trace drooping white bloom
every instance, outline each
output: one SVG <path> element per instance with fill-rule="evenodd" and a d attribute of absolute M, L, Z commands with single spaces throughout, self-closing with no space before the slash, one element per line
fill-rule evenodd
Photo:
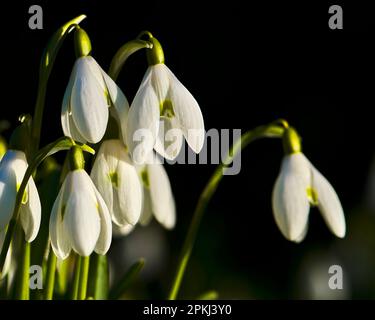
<path fill-rule="evenodd" d="M 204 123 L 202 114 L 199 106 L 197 102 L 191 94 L 181 83 L 171 71 L 163 62 L 158 64 L 149 66 L 129 111 L 127 126 L 126 143 L 135 162 L 139 164 L 143 164 L 153 148 L 161 155 L 168 159 L 175 159 L 181 149 L 184 137 L 191 148 L 195 153 L 199 153 L 203 147 L 204 141 Z M 160 130 L 159 120 L 164 120 L 164 130 Z"/>
<path fill-rule="evenodd" d="M 326 179 L 309 161 L 301 152 L 290 154 L 285 156 L 281 166 L 281 170 L 274 187 L 273 194 L 273 207 L 274 217 L 279 228 L 284 236 L 291 241 L 298 242 L 302 241 L 307 233 L 310 204 L 318 207 L 327 225 L 336 236 L 341 238 L 345 236 L 346 228 L 344 213 L 339 199 L 335 191 L 331 185 Z"/>
<path fill-rule="evenodd" d="M 140 218 L 140 225 L 147 225 L 150 221 L 153 215 L 155 216 L 156 220 L 166 228 L 169 229 L 173 229 L 176 221 L 176 215 L 175 202 L 170 182 L 166 171 L 161 163 L 154 161 L 153 163 L 142 166 L 139 167 L 139 172 L 142 178 L 144 189 L 144 197 L 142 214 Z"/>
<path fill-rule="evenodd" d="M 68 258 L 71 248 L 81 256 L 88 256 L 94 251 L 99 254 L 105 254 L 108 250 L 111 243 L 112 231 L 111 218 L 106 204 L 87 173 L 82 169 L 78 169 L 68 173 L 53 206 L 50 219 L 50 224 L 49 228 L 52 247 L 54 252 L 58 258 L 63 259 Z"/>
<path fill-rule="evenodd" d="M 128 155 L 125 147 L 120 140 L 107 140 L 102 143 L 99 151 L 93 166 L 91 174 L 91 178 L 105 201 L 110 212 L 114 223 L 121 227 L 129 225 L 134 225 L 138 222 L 142 209 L 142 186 L 137 171 Z"/>
<path fill-rule="evenodd" d="M 77 59 L 74 66 L 63 100 L 61 119 L 64 135 L 72 138 L 77 141 L 84 143 L 88 142 L 93 143 L 99 142 L 104 136 L 106 129 L 109 115 L 108 108 L 113 105 L 112 113 L 119 123 L 122 135 L 125 136 L 125 126 L 129 107 L 128 102 L 125 96 L 112 79 L 108 76 L 91 56 L 85 56 Z"/>
<path fill-rule="evenodd" d="M 2 159 L 0 165 L 0 231 L 5 229 L 12 217 L 15 205 L 17 192 L 22 182 L 23 178 L 28 166 L 25 153 L 21 151 L 12 150 L 8 150 Z M 37 189 L 33 178 L 31 177 L 27 185 L 22 201 L 20 209 L 20 218 L 21 224 L 25 233 L 25 240 L 29 242 L 33 241 L 37 235 L 39 230 L 41 219 L 41 205 Z"/>

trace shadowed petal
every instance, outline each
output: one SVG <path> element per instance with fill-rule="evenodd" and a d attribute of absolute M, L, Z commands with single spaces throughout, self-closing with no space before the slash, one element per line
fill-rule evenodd
<path fill-rule="evenodd" d="M 332 186 L 322 174 L 318 170 L 313 167 L 312 170 L 312 184 L 317 194 L 318 198 L 318 206 L 325 221 L 330 230 L 338 237 L 343 238 L 346 232 L 346 227 L 345 218 L 342 206 L 340 201 L 335 191 Z"/>

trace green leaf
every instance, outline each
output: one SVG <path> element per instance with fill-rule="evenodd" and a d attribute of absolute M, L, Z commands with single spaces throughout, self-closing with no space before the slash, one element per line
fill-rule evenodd
<path fill-rule="evenodd" d="M 98 300 L 104 300 L 108 298 L 109 284 L 109 274 L 107 257 L 104 255 L 92 254 L 90 261 L 90 268 L 88 289 L 87 296 L 93 299 Z"/>
<path fill-rule="evenodd" d="M 21 245 L 21 249 L 19 252 L 19 261 L 16 272 L 15 279 L 15 298 L 18 300 L 29 300 L 30 295 L 29 284 L 29 279 L 30 273 L 29 275 L 30 263 L 30 243 L 23 241 Z"/>
<path fill-rule="evenodd" d="M 63 298 L 68 298 L 68 284 L 69 280 L 70 272 L 74 267 L 74 261 L 75 255 L 71 254 L 67 259 L 63 260 L 59 260 L 57 261 L 56 274 L 56 278 L 55 291 L 57 295 Z"/>
<path fill-rule="evenodd" d="M 141 49 L 147 48 L 150 49 L 152 48 L 152 43 L 145 41 L 137 39 L 128 42 L 123 45 L 116 53 L 113 58 L 111 62 L 109 71 L 108 73 L 110 77 L 114 80 L 116 80 L 124 64 L 129 57 L 134 53 Z"/>
<path fill-rule="evenodd" d="M 126 291 L 134 282 L 137 277 L 144 266 L 145 262 L 146 261 L 142 258 L 131 266 L 129 269 L 120 280 L 117 285 L 114 286 L 111 290 L 109 295 L 109 299 L 115 300 L 120 298 Z"/>

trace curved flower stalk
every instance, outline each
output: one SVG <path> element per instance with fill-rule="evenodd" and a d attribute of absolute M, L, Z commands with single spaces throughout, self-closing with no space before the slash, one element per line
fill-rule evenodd
<path fill-rule="evenodd" d="M 288 128 L 285 133 L 286 139 L 294 139 L 293 146 L 287 152 L 282 162 L 280 173 L 276 181 L 273 191 L 272 201 L 274 217 L 279 228 L 282 233 L 289 241 L 300 242 L 305 238 L 308 227 L 308 219 L 310 206 L 317 206 L 332 233 L 341 238 L 345 236 L 346 228 L 344 213 L 339 199 L 334 189 L 324 176 L 314 167 L 301 151 L 299 139 L 293 128 Z"/>
<path fill-rule="evenodd" d="M 0 166 L 0 205 L 1 209 L 0 216 L 0 231 L 6 230 L 5 229 L 12 217 L 15 205 L 17 193 L 22 181 L 28 166 L 27 160 L 24 152 L 15 150 L 8 150 L 1 161 Z M 20 218 L 21 224 L 25 233 L 25 240 L 28 242 L 32 242 L 38 234 L 41 218 L 41 205 L 37 189 L 33 178 L 31 177 L 27 185 L 20 208 Z"/>
<path fill-rule="evenodd" d="M 87 257 L 94 251 L 99 254 L 105 254 L 108 250 L 111 243 L 112 231 L 111 218 L 106 204 L 87 173 L 82 168 L 78 168 L 69 172 L 63 184 L 52 209 L 50 220 L 50 235 L 52 247 L 55 254 L 58 258 L 63 259 L 68 257 L 72 249 L 81 256 Z"/>
<path fill-rule="evenodd" d="M 126 142 L 134 161 L 138 164 L 143 164 L 153 149 L 166 158 L 171 160 L 176 158 L 179 153 L 183 143 L 183 136 L 188 144 L 195 153 L 199 153 L 203 147 L 205 134 L 203 117 L 199 105 L 195 99 L 164 63 L 164 56 L 162 48 L 158 40 L 148 33 L 149 40 L 153 45 L 153 49 L 148 49 L 148 54 L 149 66 L 143 79 L 139 89 L 131 105 L 129 112 L 127 125 Z M 164 130 L 160 130 L 159 120 L 164 124 Z M 143 136 L 144 141 L 141 141 Z"/>
<path fill-rule="evenodd" d="M 81 56 L 76 60 L 63 98 L 61 119 L 64 135 L 82 143 L 98 143 L 104 136 L 107 126 L 109 115 L 108 107 L 113 107 L 113 115 L 119 122 L 122 135 L 125 135 L 125 127 L 129 106 L 127 99 L 120 89 L 115 83 L 102 69 L 92 56 L 89 56 L 91 49 L 88 36 L 80 27 L 76 32 L 78 35 L 76 45 L 79 49 Z"/>
<path fill-rule="evenodd" d="M 154 155 L 156 160 L 149 164 L 137 167 L 143 183 L 144 198 L 142 213 L 139 221 L 141 225 L 147 225 L 154 216 L 159 223 L 167 229 L 173 229 L 176 222 L 176 215 L 175 202 L 170 182 L 167 173 L 162 165 L 156 155 Z"/>
<path fill-rule="evenodd" d="M 114 223 L 120 227 L 131 228 L 127 225 L 134 226 L 138 221 L 142 210 L 143 192 L 141 183 L 137 171 L 128 155 L 125 147 L 120 140 L 105 140 L 102 144 L 95 160 L 91 173 L 91 177 L 98 190 L 102 196 L 108 208 Z"/>

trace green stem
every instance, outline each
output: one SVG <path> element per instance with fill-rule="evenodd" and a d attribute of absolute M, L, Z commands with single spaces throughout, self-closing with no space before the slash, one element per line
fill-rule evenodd
<path fill-rule="evenodd" d="M 88 281 L 87 296 L 96 300 L 104 300 L 108 299 L 109 279 L 108 261 L 106 255 L 102 255 L 94 253 L 90 257 L 90 269 Z"/>
<path fill-rule="evenodd" d="M 21 251 L 21 260 L 19 266 L 20 269 L 16 272 L 18 273 L 16 283 L 16 299 L 21 300 L 29 300 L 29 280 L 30 258 L 30 243 L 25 241 L 24 241 L 21 246 L 22 246 Z"/>
<path fill-rule="evenodd" d="M 45 102 L 46 94 L 47 82 L 47 78 L 41 75 L 40 76 L 36 104 L 35 106 L 33 119 L 31 133 L 31 151 L 30 153 L 33 157 L 39 148 L 41 129 Z"/>
<path fill-rule="evenodd" d="M 51 248 L 48 256 L 47 275 L 46 273 L 47 282 L 46 287 L 45 300 L 52 300 L 53 298 L 55 280 L 56 270 L 56 266 L 57 258 L 53 252 Z"/>
<path fill-rule="evenodd" d="M 152 48 L 153 45 L 150 42 L 137 39 L 136 40 L 132 40 L 126 43 L 121 47 L 119 49 L 116 53 L 111 62 L 108 74 L 115 82 L 123 66 L 127 60 L 130 56 L 131 55 L 141 49 L 147 48 L 148 49 Z"/>
<path fill-rule="evenodd" d="M 82 257 L 81 260 L 81 265 L 79 281 L 78 300 L 84 300 L 86 299 L 87 287 L 88 282 L 89 266 L 90 258 L 89 256 L 87 257 Z"/>
<path fill-rule="evenodd" d="M 233 160 L 237 153 L 251 143 L 261 138 L 281 138 L 285 128 L 278 123 L 274 122 L 269 125 L 257 127 L 253 130 L 249 131 L 242 135 L 240 139 L 234 143 L 226 158 L 226 160 L 217 167 L 200 196 L 182 249 L 180 257 L 178 261 L 177 268 L 170 292 L 168 298 L 170 300 L 176 300 L 186 268 L 190 258 L 200 224 L 206 208 L 208 204 L 215 192 L 223 176 L 223 171 Z"/>
<path fill-rule="evenodd" d="M 75 268 L 75 272 L 73 281 L 72 296 L 72 300 L 76 300 L 78 299 L 78 295 L 80 280 L 81 269 L 82 261 L 82 257 L 80 256 L 76 256 Z"/>

